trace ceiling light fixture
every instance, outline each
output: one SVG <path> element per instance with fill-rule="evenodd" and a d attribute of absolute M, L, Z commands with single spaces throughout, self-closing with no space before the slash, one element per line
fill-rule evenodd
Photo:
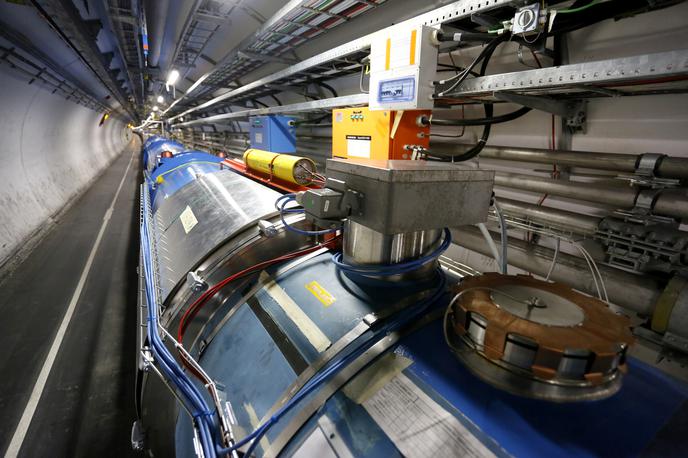
<path fill-rule="evenodd" d="M 166 83 L 169 87 L 169 85 L 174 85 L 178 79 L 180 75 L 178 71 L 176 70 L 171 70 L 168 76 Z"/>

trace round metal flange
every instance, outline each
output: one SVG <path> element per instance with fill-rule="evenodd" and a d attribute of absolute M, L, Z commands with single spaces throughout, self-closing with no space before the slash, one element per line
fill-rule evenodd
<path fill-rule="evenodd" d="M 492 273 L 464 280 L 447 312 L 445 320 L 445 337 L 452 350 L 472 372 L 492 385 L 515 394 L 557 402 L 568 402 L 606 398 L 619 390 L 623 374 L 626 370 L 626 351 L 633 341 L 627 318 L 615 314 L 602 302 L 574 291 L 565 285 L 541 281 L 527 276 L 509 276 Z"/>
<path fill-rule="evenodd" d="M 486 358 L 469 345 L 461 338 L 452 333 L 451 329 L 446 329 L 448 337 L 451 341 L 451 350 L 467 368 L 475 375 L 484 381 L 495 387 L 515 395 L 554 402 L 563 403 L 600 400 L 613 395 L 621 389 L 622 379 L 622 373 L 617 373 L 602 385 L 594 386 L 569 386 L 556 384 L 523 375 L 513 370 L 508 369 Z"/>
<path fill-rule="evenodd" d="M 491 298 L 495 305 L 521 318 L 540 324 L 554 326 L 576 326 L 581 324 L 585 317 L 583 310 L 573 302 L 567 299 L 550 292 L 528 286 L 514 284 L 501 286 L 498 290 L 491 291 Z"/>

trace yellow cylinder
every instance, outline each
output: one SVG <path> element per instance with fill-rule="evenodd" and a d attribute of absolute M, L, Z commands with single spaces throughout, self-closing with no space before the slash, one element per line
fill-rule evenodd
<path fill-rule="evenodd" d="M 243 159 L 248 169 L 256 171 L 292 183 L 302 185 L 307 185 L 312 182 L 316 171 L 316 165 L 311 159 L 292 155 L 276 153 L 257 149 L 249 149 L 243 154 Z"/>

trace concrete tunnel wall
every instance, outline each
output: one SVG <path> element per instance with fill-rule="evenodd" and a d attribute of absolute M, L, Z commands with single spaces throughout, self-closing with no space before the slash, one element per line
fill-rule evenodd
<path fill-rule="evenodd" d="M 0 267 L 7 265 L 28 242 L 52 224 L 61 210 L 81 193 L 123 150 L 132 135 L 123 122 L 111 117 L 102 126 L 98 125 L 103 112 L 96 112 L 56 94 L 36 83 L 29 85 L 27 79 L 6 66 L 0 66 L 0 73 L 0 137 L 0 244 Z"/>

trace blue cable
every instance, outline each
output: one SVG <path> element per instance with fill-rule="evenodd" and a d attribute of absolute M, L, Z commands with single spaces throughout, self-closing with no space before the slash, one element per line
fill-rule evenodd
<path fill-rule="evenodd" d="M 155 286 L 152 279 L 152 264 L 149 241 L 148 214 L 144 210 L 140 232 L 145 283 L 146 281 L 146 297 L 148 304 L 148 323 L 147 332 L 151 350 L 162 372 L 175 386 L 187 405 L 193 411 L 192 415 L 198 426 L 201 442 L 205 456 L 210 457 L 216 456 L 212 438 L 212 426 L 209 422 L 208 417 L 215 414 L 210 409 L 202 395 L 180 367 L 170 353 L 157 332 L 157 304 L 153 293 Z"/>
<path fill-rule="evenodd" d="M 150 280 L 150 276 L 146 277 L 147 289 L 147 298 L 152 307 L 149 307 L 149 340 L 151 343 L 151 348 L 162 370 L 171 381 L 175 384 L 182 394 L 190 404 L 200 411 L 200 415 L 208 413 L 207 405 L 202 397 L 171 356 L 155 331 L 151 333 L 150 329 L 157 329 L 157 308 L 153 296 L 150 292 L 154 286 Z M 211 454 L 207 456 L 213 456 L 214 448 L 210 439 L 211 435 L 209 431 L 209 426 L 206 422 L 205 418 L 201 418 L 198 422 L 204 449 L 209 450 Z M 144 267 L 147 272 L 152 272 L 151 267 L 149 247 L 144 247 L 143 251 L 144 257 Z M 147 231 L 147 223 L 144 227 L 144 231 Z"/>
<path fill-rule="evenodd" d="M 420 258 L 407 262 L 383 266 L 375 265 L 362 265 L 360 266 L 347 264 L 342 261 L 342 252 L 333 254 L 332 260 L 336 267 L 345 272 L 362 276 L 391 276 L 411 272 L 436 259 L 450 246 L 452 239 L 450 229 L 444 228 L 444 239 L 440 245 L 432 252 Z"/>
<path fill-rule="evenodd" d="M 443 272 L 438 268 L 438 273 L 440 280 L 438 287 L 430 298 L 416 305 L 410 313 L 402 313 L 383 325 L 367 340 L 345 355 L 335 360 L 325 369 L 306 383 L 286 404 L 272 415 L 266 422 L 251 433 L 236 443 L 233 447 L 217 449 L 218 454 L 230 453 L 252 441 L 244 456 L 251 456 L 261 439 L 267 432 L 271 426 L 278 422 L 281 418 L 297 404 L 343 368 L 347 366 L 390 333 L 396 331 L 422 314 L 445 293 L 446 279 Z"/>
<path fill-rule="evenodd" d="M 321 235 L 333 233 L 341 229 L 340 228 L 312 231 L 303 230 L 292 226 L 287 223 L 284 217 L 285 213 L 302 213 L 306 211 L 302 209 L 286 209 L 285 207 L 289 202 L 296 201 L 295 194 L 286 194 L 276 200 L 275 205 L 278 209 L 280 213 L 280 218 L 286 229 L 299 234 L 309 236 Z"/>
<path fill-rule="evenodd" d="M 279 211 L 281 210 L 279 206 L 279 203 L 284 199 L 293 198 L 297 197 L 295 193 L 287 193 L 289 194 L 285 194 L 277 198 L 275 202 L 275 208 Z"/>

